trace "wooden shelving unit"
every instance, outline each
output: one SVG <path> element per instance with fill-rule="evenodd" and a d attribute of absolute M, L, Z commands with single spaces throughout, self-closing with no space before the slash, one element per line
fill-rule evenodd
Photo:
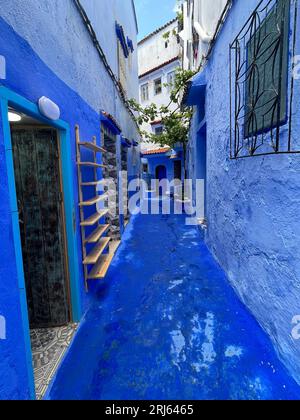
<path fill-rule="evenodd" d="M 96 144 L 96 138 L 91 142 L 84 142 L 80 140 L 80 131 L 79 126 L 76 126 L 76 141 L 79 194 L 80 220 L 82 242 L 83 264 L 86 291 L 88 291 L 88 280 L 104 279 L 114 256 L 114 250 L 110 250 L 111 237 L 106 237 L 111 225 L 103 222 L 107 217 L 109 213 L 109 209 L 107 204 L 108 196 L 105 192 L 99 193 L 97 188 L 101 185 L 106 185 L 102 175 L 99 175 L 99 170 L 106 169 L 106 166 L 98 163 L 98 159 L 99 154 L 105 154 L 106 150 Z M 82 159 L 82 149 L 89 151 L 89 161 L 83 161 Z M 94 205 L 95 213 L 91 215 L 91 209 Z M 86 198 L 87 192 L 93 196 Z M 92 189 L 93 194 L 89 193 Z"/>
<path fill-rule="evenodd" d="M 106 153 L 106 150 L 103 148 L 98 146 L 93 143 L 87 142 L 80 142 L 79 145 L 80 146 L 84 147 L 94 152 L 105 153 Z"/>
<path fill-rule="evenodd" d="M 107 247 L 110 241 L 110 238 L 103 238 L 99 240 L 99 241 L 94 247 L 91 252 L 87 255 L 83 262 L 84 265 L 95 265 L 98 261 Z"/>
<path fill-rule="evenodd" d="M 95 225 L 104 217 L 108 214 L 108 209 L 96 213 L 86 219 L 84 219 L 84 216 L 81 220 L 81 227 L 91 227 Z"/>
<path fill-rule="evenodd" d="M 107 194 L 101 196 L 97 196 L 93 198 L 79 204 L 82 207 L 87 207 L 95 205 L 100 202 L 102 201 L 106 201 L 108 198 Z"/>
<path fill-rule="evenodd" d="M 89 281 L 90 280 L 101 279 L 105 278 L 107 272 L 114 256 L 114 254 L 109 254 L 107 255 L 101 256 L 98 262 L 91 271 L 88 276 Z"/>
<path fill-rule="evenodd" d="M 102 164 L 99 164 L 95 162 L 79 162 L 78 165 L 81 166 L 91 167 L 98 168 L 105 168 L 106 166 Z"/>
<path fill-rule="evenodd" d="M 94 231 L 85 239 L 85 243 L 91 243 L 93 244 L 98 243 L 98 242 L 105 233 L 106 233 L 110 226 L 111 225 L 107 224 L 102 226 L 101 225 Z"/>

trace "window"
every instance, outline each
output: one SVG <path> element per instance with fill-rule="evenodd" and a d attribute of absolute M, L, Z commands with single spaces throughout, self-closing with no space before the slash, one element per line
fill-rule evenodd
<path fill-rule="evenodd" d="M 148 173 L 148 164 L 143 164 L 143 173 L 146 173 L 144 174 Z"/>
<path fill-rule="evenodd" d="M 171 71 L 173 72 L 169 72 L 167 75 L 168 92 L 170 93 L 173 89 L 175 82 L 175 71 Z"/>
<path fill-rule="evenodd" d="M 162 92 L 162 80 L 163 79 L 159 78 L 155 80 L 154 81 L 154 94 L 157 95 L 161 94 Z"/>
<path fill-rule="evenodd" d="M 149 100 L 149 88 L 148 83 L 141 85 L 141 98 L 142 102 L 145 102 Z"/>
<path fill-rule="evenodd" d="M 259 8 L 255 9 L 230 46 L 230 87 L 231 131 L 230 140 L 231 158 L 235 159 L 260 155 L 286 153 L 299 153 L 299 142 L 297 145 L 293 133 L 293 124 L 296 113 L 300 111 L 294 90 L 294 81 L 291 73 L 289 75 L 290 57 L 297 55 L 295 39 L 297 32 L 297 9 L 294 3 L 289 0 L 261 0 Z"/>
<path fill-rule="evenodd" d="M 182 176 L 182 162 L 180 161 L 174 161 L 174 179 L 176 179 L 181 180 Z"/>
<path fill-rule="evenodd" d="M 265 132 L 285 122 L 287 111 L 287 91 L 288 57 L 289 17 L 289 11 L 288 2 L 284 0 L 279 0 L 277 5 L 265 19 L 247 44 L 247 69 L 248 75 L 246 83 L 245 138 L 255 135 L 261 132 Z"/>
<path fill-rule="evenodd" d="M 138 157 L 137 148 L 135 147 L 133 147 L 132 156 L 132 166 L 135 166 L 133 167 L 137 166 L 138 162 Z"/>
<path fill-rule="evenodd" d="M 163 133 L 163 127 L 161 126 L 157 127 L 155 127 L 154 132 L 155 130 L 155 135 L 159 136 L 160 135 Z"/>

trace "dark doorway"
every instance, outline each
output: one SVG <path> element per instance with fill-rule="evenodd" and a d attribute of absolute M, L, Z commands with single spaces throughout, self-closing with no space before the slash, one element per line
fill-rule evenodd
<path fill-rule="evenodd" d="M 157 166 L 156 171 L 156 176 L 157 184 L 158 184 L 162 181 L 167 179 L 167 171 L 165 166 L 163 165 L 159 165 L 161 166 Z M 160 197 L 161 196 L 163 195 L 163 190 L 162 186 L 158 186 L 157 189 L 157 191 Z"/>
<path fill-rule="evenodd" d="M 167 171 L 165 166 L 163 165 L 161 165 L 156 168 L 156 179 L 160 181 L 164 179 L 167 179 Z"/>
<path fill-rule="evenodd" d="M 174 161 L 174 179 L 179 180 L 183 179 L 182 178 L 182 162 L 177 160 L 178 161 Z"/>
<path fill-rule="evenodd" d="M 49 128 L 12 125 L 11 131 L 13 150 L 16 187 L 18 203 L 24 268 L 29 316 L 31 328 L 57 327 L 68 324 L 70 320 L 70 314 L 69 293 L 67 277 L 67 262 L 64 223 L 63 199 L 60 166 L 59 144 L 56 130 Z"/>

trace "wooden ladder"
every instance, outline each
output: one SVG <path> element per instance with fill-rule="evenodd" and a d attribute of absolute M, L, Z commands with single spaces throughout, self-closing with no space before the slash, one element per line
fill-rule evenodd
<path fill-rule="evenodd" d="M 82 142 L 80 139 L 80 129 L 77 124 L 75 128 L 76 138 L 76 146 L 77 162 L 80 217 L 83 263 L 85 286 L 86 291 L 88 291 L 88 280 L 104 279 L 114 256 L 114 251 L 110 252 L 110 238 L 105 236 L 111 225 L 102 223 L 103 219 L 108 215 L 109 211 L 107 204 L 108 197 L 105 193 L 98 195 L 98 186 L 105 182 L 102 176 L 98 177 L 98 169 L 105 168 L 105 165 L 99 164 L 97 159 L 98 155 L 106 153 L 106 150 L 98 146 L 96 140 L 95 136 L 92 142 Z M 92 161 L 81 161 L 81 148 L 88 149 L 93 155 Z M 90 168 L 93 172 L 92 180 L 87 180 L 83 181 L 83 176 L 82 171 L 84 167 Z M 84 201 L 84 189 L 87 187 L 94 187 L 95 191 L 94 196 Z M 93 207 L 96 206 L 96 211 L 92 216 L 86 217 L 86 209 Z M 86 229 L 96 227 L 89 235 L 86 235 Z M 99 203 L 103 203 L 103 207 L 101 210 L 97 207 Z M 103 254 L 107 249 L 109 249 L 109 253 Z M 88 253 L 87 247 L 92 248 Z"/>

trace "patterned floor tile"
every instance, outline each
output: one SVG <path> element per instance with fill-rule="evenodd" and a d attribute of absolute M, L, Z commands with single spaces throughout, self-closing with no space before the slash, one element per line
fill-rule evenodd
<path fill-rule="evenodd" d="M 64 355 L 70 344 L 78 326 L 74 324 L 65 327 L 45 329 L 39 329 L 31 330 L 31 339 L 34 370 L 37 399 L 42 399 Z"/>

